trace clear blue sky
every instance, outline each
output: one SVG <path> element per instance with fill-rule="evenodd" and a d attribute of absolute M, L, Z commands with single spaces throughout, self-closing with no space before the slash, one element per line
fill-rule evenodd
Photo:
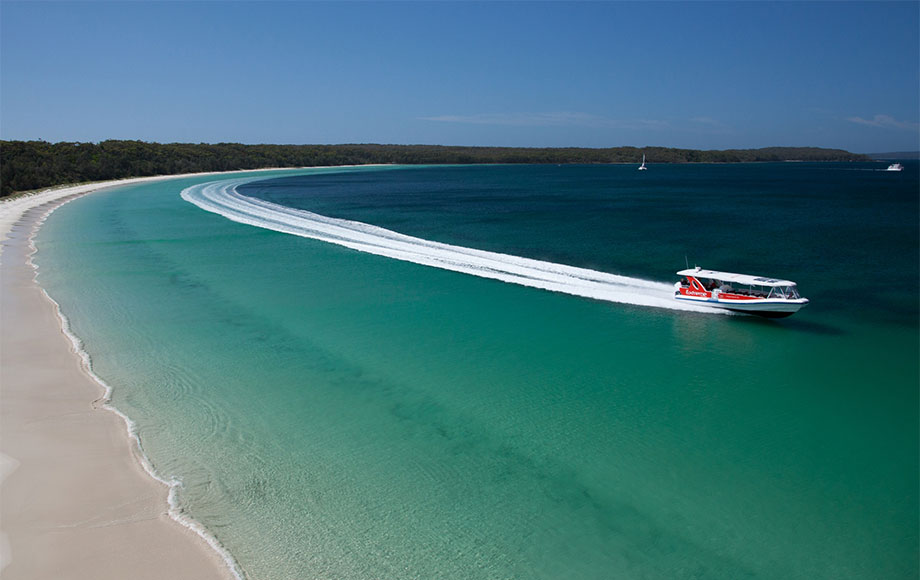
<path fill-rule="evenodd" d="M 664 146 L 712 149 L 775 146 L 839 147 L 858 152 L 920 150 L 920 2 L 669 2 L 507 3 L 93 2 L 0 2 L 0 7 L 0 138 L 95 141 L 112 138 L 167 142 L 312 143 L 373 143 L 522 146 Z"/>

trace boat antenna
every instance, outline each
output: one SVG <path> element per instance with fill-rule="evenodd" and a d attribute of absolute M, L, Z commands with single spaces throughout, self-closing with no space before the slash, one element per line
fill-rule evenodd
<path fill-rule="evenodd" d="M 689 269 L 689 264 L 688 259 L 686 253 L 685 256 L 685 260 L 686 268 Z"/>

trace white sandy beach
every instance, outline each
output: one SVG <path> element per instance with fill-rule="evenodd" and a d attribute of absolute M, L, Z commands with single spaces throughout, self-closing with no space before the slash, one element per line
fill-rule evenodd
<path fill-rule="evenodd" d="M 5 580 L 66 578 L 81 579 L 230 579 L 238 575 L 224 554 L 193 529 L 197 525 L 168 506 L 169 486 L 149 475 L 123 417 L 104 406 L 104 387 L 92 378 L 64 330 L 56 306 L 35 282 L 35 271 L 30 262 L 31 237 L 42 218 L 53 208 L 74 197 L 111 186 L 161 179 L 154 177 L 61 188 L 0 202 L 0 365 L 0 531 L 0 572 Z"/>

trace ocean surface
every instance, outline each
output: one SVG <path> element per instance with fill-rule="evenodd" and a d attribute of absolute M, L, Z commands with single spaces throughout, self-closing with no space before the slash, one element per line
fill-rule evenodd
<path fill-rule="evenodd" d="M 228 550 L 247 579 L 897 579 L 918 577 L 920 247 L 917 161 L 900 173 L 878 171 L 885 163 L 691 165 L 609 166 L 464 166 L 329 168 L 189 178 L 102 191 L 66 204 L 52 214 L 37 236 L 39 282 L 58 303 L 100 377 L 114 389 L 112 403 L 135 421 L 144 452 L 161 477 L 181 480 L 177 502 Z M 812 304 L 791 318 L 778 321 L 681 309 L 667 294 L 684 264 L 792 279 Z"/>

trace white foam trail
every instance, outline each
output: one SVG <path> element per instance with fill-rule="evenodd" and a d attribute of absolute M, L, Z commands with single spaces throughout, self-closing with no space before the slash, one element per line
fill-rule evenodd
<path fill-rule="evenodd" d="M 192 186 L 180 192 L 183 199 L 201 208 L 240 223 L 336 244 L 360 251 L 410 262 L 526 286 L 611 302 L 670 309 L 711 313 L 727 313 L 723 310 L 678 302 L 673 297 L 672 284 L 650 281 L 521 257 L 445 244 L 409 236 L 369 224 L 324 216 L 307 211 L 287 207 L 242 195 L 237 190 L 238 186 L 264 177 L 209 182 Z"/>

